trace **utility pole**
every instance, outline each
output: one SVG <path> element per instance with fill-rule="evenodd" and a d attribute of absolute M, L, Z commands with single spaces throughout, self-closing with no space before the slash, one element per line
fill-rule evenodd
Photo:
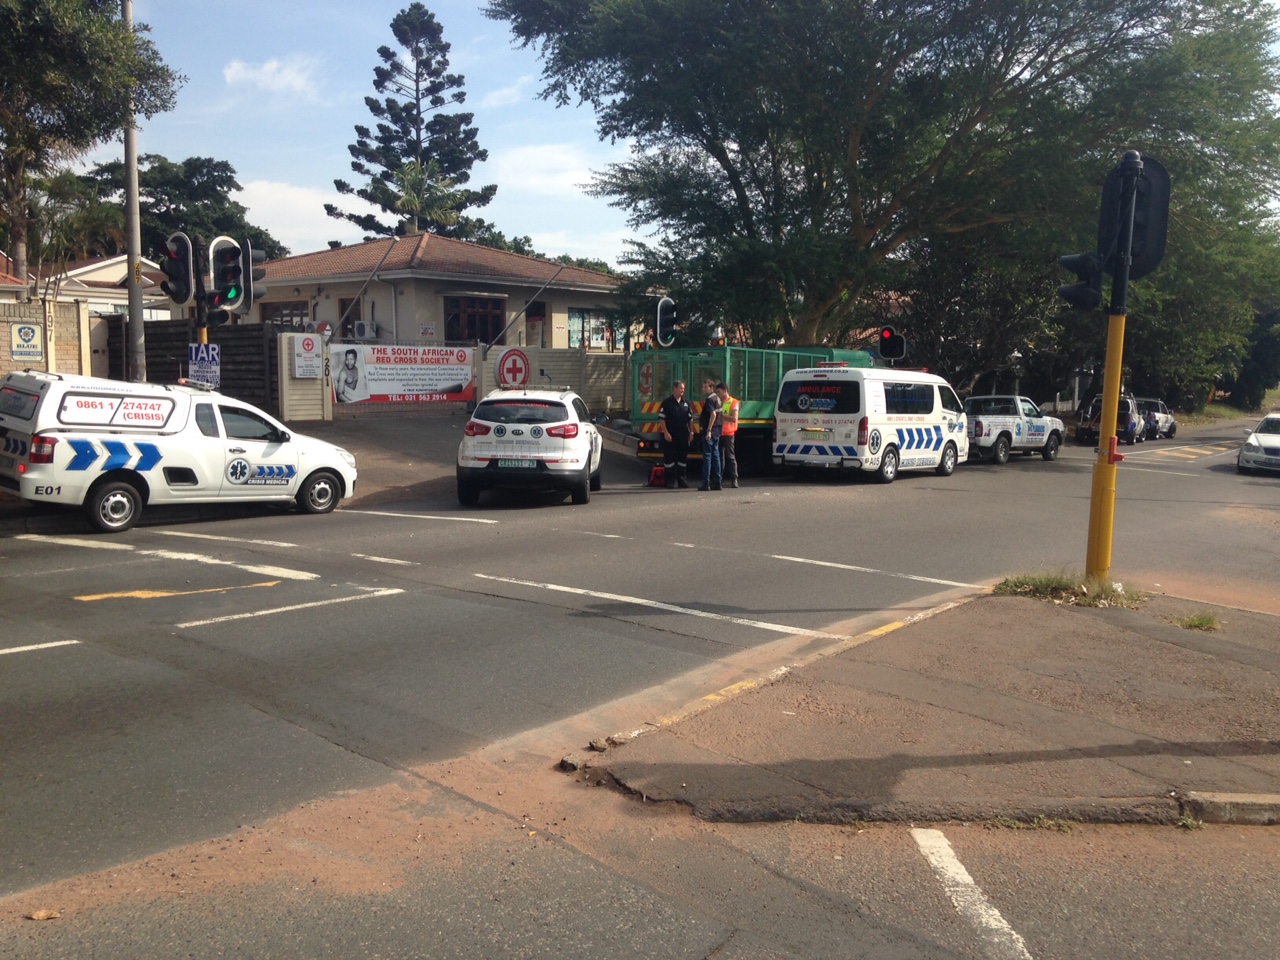
<path fill-rule="evenodd" d="M 130 381 L 143 383 L 147 380 L 141 261 L 141 248 L 136 118 L 133 99 L 130 93 L 129 114 L 124 130 L 124 162 L 126 178 L 125 193 L 125 214 L 127 237 L 128 300 L 126 377 Z M 124 24 L 131 34 L 133 29 L 132 0 L 122 0 L 122 15 Z"/>

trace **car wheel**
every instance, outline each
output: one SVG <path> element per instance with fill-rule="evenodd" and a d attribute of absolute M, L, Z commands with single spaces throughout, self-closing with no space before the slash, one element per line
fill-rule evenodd
<path fill-rule="evenodd" d="M 996 440 L 992 448 L 991 458 L 994 463 L 1001 465 L 1007 463 L 1010 453 L 1009 439 L 1005 436 L 1001 434 Z"/>
<path fill-rule="evenodd" d="M 1041 452 L 1042 458 L 1046 461 L 1053 461 L 1057 459 L 1060 445 L 1060 441 L 1056 434 L 1050 435 Z"/>
<path fill-rule="evenodd" d="M 1131 432 L 1128 432 L 1125 437 L 1125 441 L 1127 445 L 1134 445 L 1137 439 L 1135 433 Z"/>
<path fill-rule="evenodd" d="M 571 490 L 571 500 L 574 505 L 581 505 L 589 503 L 592 486 L 588 463 L 583 476 L 579 483 L 574 486 Z"/>
<path fill-rule="evenodd" d="M 296 497 L 297 506 L 304 512 L 311 514 L 325 514 L 334 510 L 341 496 L 341 483 L 334 474 L 326 470 L 320 470 L 308 477 Z"/>
<path fill-rule="evenodd" d="M 878 481 L 885 484 L 892 483 L 896 477 L 899 465 L 899 455 L 896 447 L 890 446 L 885 449 L 876 476 Z"/>
<path fill-rule="evenodd" d="M 952 475 L 956 467 L 958 459 L 958 455 L 955 446 L 951 443 L 947 443 L 935 472 L 940 476 L 946 477 Z"/>
<path fill-rule="evenodd" d="M 478 485 L 458 478 L 457 483 L 457 495 L 460 505 L 467 507 L 474 507 L 479 504 L 481 489 Z"/>
<path fill-rule="evenodd" d="M 597 492 L 601 490 L 602 484 L 602 464 L 591 476 L 589 486 L 591 492 Z"/>
<path fill-rule="evenodd" d="M 1171 439 L 1175 437 L 1177 426 L 1176 428 L 1176 424 L 1170 427 L 1166 435 L 1167 437 Z"/>
<path fill-rule="evenodd" d="M 132 484 L 122 481 L 111 481 L 96 487 L 92 490 L 86 504 L 89 519 L 101 533 L 115 533 L 127 531 L 135 525 L 141 516 L 142 500 L 138 491 Z"/>

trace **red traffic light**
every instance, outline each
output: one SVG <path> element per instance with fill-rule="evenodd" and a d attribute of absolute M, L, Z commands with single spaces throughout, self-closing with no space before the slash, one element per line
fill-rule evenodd
<path fill-rule="evenodd" d="M 905 337 L 897 333 L 893 327 L 887 326 L 881 329 L 878 350 L 880 357 L 887 360 L 900 359 L 905 357 L 906 348 Z"/>

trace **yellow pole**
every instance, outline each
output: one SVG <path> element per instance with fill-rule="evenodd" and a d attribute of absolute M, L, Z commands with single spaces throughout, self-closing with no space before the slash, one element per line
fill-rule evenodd
<path fill-rule="evenodd" d="M 1110 572 L 1114 522 L 1117 464 L 1123 457 L 1116 452 L 1117 440 L 1116 431 L 1119 408 L 1122 358 L 1126 315 L 1110 315 L 1103 393 L 1103 407 L 1099 424 L 1098 450 L 1093 475 L 1086 571 L 1088 577 L 1106 580 Z"/>

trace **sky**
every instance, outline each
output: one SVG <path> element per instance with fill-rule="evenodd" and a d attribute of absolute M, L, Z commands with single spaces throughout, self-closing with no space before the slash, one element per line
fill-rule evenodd
<path fill-rule="evenodd" d="M 356 211 L 359 200 L 337 194 L 332 182 L 338 178 L 360 187 L 346 147 L 355 141 L 354 126 L 375 123 L 363 99 L 377 95 L 372 86 L 378 46 L 399 50 L 388 25 L 410 0 L 227 0 L 212 6 L 169 0 L 133 0 L 134 26 L 145 25 L 164 62 L 186 78 L 173 111 L 138 121 L 138 155 L 154 153 L 176 162 L 198 155 L 230 163 L 243 190 L 233 198 L 248 209 L 248 221 L 263 228 L 297 255 L 327 248 L 329 241 L 360 242 L 364 233 L 350 223 L 325 215 L 325 202 Z M 626 239 L 634 237 L 623 212 L 584 192 L 594 172 L 626 157 L 626 146 L 599 141 L 590 107 L 559 107 L 539 99 L 541 64 L 533 50 L 519 49 L 506 22 L 485 18 L 482 1 L 434 0 L 424 3 L 440 23 L 450 49 L 450 71 L 465 77 L 466 103 L 447 112 L 470 111 L 488 160 L 472 167 L 470 187 L 498 184 L 497 195 L 488 206 L 467 211 L 492 223 L 508 237 L 530 236 L 535 249 L 546 254 L 598 258 L 616 266 Z M 124 149 L 118 140 L 92 152 L 89 163 L 122 158 Z"/>

